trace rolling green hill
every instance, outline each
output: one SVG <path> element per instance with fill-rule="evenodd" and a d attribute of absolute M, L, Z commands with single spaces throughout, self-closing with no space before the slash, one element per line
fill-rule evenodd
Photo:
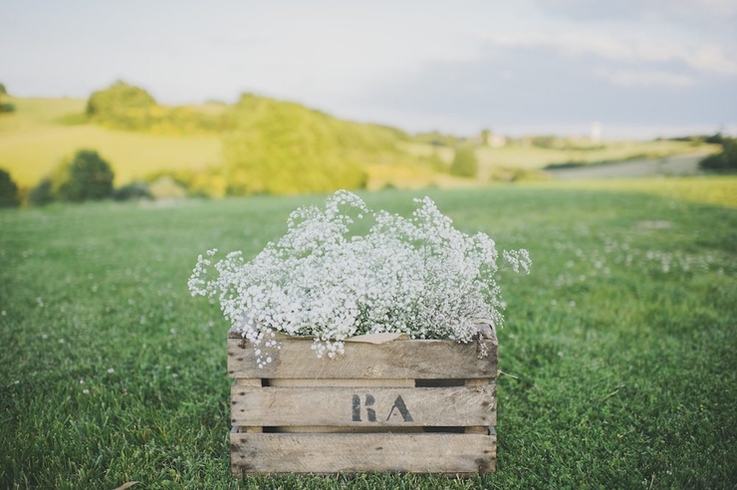
<path fill-rule="evenodd" d="M 154 105 L 101 114 L 87 114 L 89 103 L 81 99 L 10 98 L 17 111 L 0 115 L 0 167 L 8 170 L 20 187 L 27 189 L 35 185 L 63 159 L 81 148 L 95 149 L 114 167 L 116 186 L 169 173 L 194 193 L 214 196 L 264 193 L 285 194 L 328 191 L 340 187 L 361 188 L 381 188 L 388 184 L 398 187 L 419 187 L 435 183 L 439 176 L 427 157 L 407 151 L 401 144 L 412 139 L 405 132 L 389 127 L 345 121 L 295 103 L 279 101 L 248 94 L 234 105 L 215 104 L 173 107 Z"/>
<path fill-rule="evenodd" d="M 0 168 L 7 170 L 22 189 L 33 187 L 63 159 L 80 149 L 93 149 L 110 162 L 115 173 L 115 186 L 121 186 L 135 180 L 149 180 L 168 174 L 192 194 L 212 196 L 325 192 L 340 188 L 380 189 L 388 186 L 405 188 L 474 186 L 492 181 L 539 177 L 542 169 L 551 164 L 584 164 L 640 158 L 655 158 L 697 151 L 708 152 L 710 148 L 685 141 L 609 142 L 596 145 L 586 145 L 561 139 L 542 138 L 548 145 L 538 146 L 535 138 L 510 140 L 502 147 L 490 147 L 478 139 L 466 139 L 436 134 L 413 136 L 392 127 L 346 121 L 296 103 L 245 94 L 233 105 L 214 103 L 176 107 L 160 105 L 142 89 L 118 82 L 94 94 L 88 100 L 76 99 L 8 98 L 17 111 L 0 114 Z M 448 176 L 448 169 L 460 144 L 473 147 L 479 163 L 479 174 L 475 180 Z"/>

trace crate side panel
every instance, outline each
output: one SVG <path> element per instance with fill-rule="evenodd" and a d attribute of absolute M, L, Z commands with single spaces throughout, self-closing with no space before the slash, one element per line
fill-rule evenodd
<path fill-rule="evenodd" d="M 484 473 L 494 471 L 496 455 L 496 435 L 458 434 L 288 434 L 231 433 L 231 465 L 233 474 L 250 473 L 347 473 L 370 472 L 450 473 Z"/>
<path fill-rule="evenodd" d="M 479 347 L 477 343 L 463 344 L 445 340 L 395 340 L 384 344 L 346 343 L 345 354 L 333 359 L 316 359 L 311 340 L 299 339 L 287 339 L 279 340 L 281 348 L 271 354 L 272 362 L 260 369 L 257 365 L 253 347 L 239 339 L 228 339 L 228 375 L 235 378 L 365 378 L 420 379 L 437 378 L 442 379 L 495 378 L 497 374 L 497 344 L 492 340 L 485 341 L 488 352 L 487 357 L 479 358 Z"/>
<path fill-rule="evenodd" d="M 256 388 L 233 386 L 231 393 L 231 421 L 233 425 L 260 426 L 327 426 L 365 428 L 387 427 L 440 427 L 490 426 L 496 424 L 496 394 L 494 384 L 468 387 L 432 388 L 344 388 L 336 387 L 280 388 L 276 387 Z"/>

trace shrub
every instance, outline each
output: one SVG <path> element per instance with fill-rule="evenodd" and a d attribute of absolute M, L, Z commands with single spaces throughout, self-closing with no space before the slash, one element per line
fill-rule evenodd
<path fill-rule="evenodd" d="M 184 186 L 175 181 L 175 179 L 168 175 L 163 175 L 150 184 L 149 189 L 152 197 L 156 199 L 175 199 L 187 197 L 187 192 Z"/>
<path fill-rule="evenodd" d="M 112 196 L 114 200 L 122 201 L 136 199 L 154 199 L 147 184 L 143 182 L 132 182 L 115 190 Z"/>
<path fill-rule="evenodd" d="M 737 172 L 737 139 L 725 137 L 722 137 L 722 152 L 717 154 L 711 155 L 705 158 L 698 163 L 701 170 L 714 172 L 725 173 Z"/>
<path fill-rule="evenodd" d="M 95 150 L 79 150 L 71 160 L 63 162 L 56 168 L 51 178 L 52 186 L 52 196 L 62 201 L 81 202 L 88 200 L 98 200 L 107 198 L 112 196 L 114 174 L 108 162 L 101 158 Z"/>
<path fill-rule="evenodd" d="M 18 207 L 20 203 L 17 184 L 11 179 L 10 173 L 0 168 L 0 207 Z"/>
<path fill-rule="evenodd" d="M 475 178 L 478 172 L 478 161 L 474 149 L 471 147 L 461 147 L 456 150 L 455 156 L 450 168 L 450 174 L 462 177 Z"/>
<path fill-rule="evenodd" d="M 14 104 L 7 102 L 2 101 L 3 96 L 8 94 L 7 90 L 4 84 L 0 83 L 0 113 L 7 112 L 12 112 L 16 109 Z"/>
<path fill-rule="evenodd" d="M 45 178 L 40 181 L 38 185 L 32 188 L 29 192 L 27 199 L 28 204 L 35 206 L 42 206 L 51 203 L 54 199 L 52 191 L 52 183 L 50 178 Z"/>

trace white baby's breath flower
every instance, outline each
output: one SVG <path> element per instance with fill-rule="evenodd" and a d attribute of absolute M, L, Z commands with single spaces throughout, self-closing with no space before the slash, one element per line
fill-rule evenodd
<path fill-rule="evenodd" d="M 259 368 L 272 362 L 271 352 L 280 347 L 274 333 L 313 336 L 315 356 L 333 358 L 344 353 L 344 340 L 355 335 L 386 332 L 406 333 L 411 338 L 429 339 L 446 338 L 469 343 L 477 334 L 477 319 L 484 319 L 494 329 L 503 323 L 500 289 L 495 280 L 498 254 L 493 240 L 483 232 L 470 236 L 455 229 L 450 218 L 442 214 L 430 198 L 415 199 L 416 208 L 409 219 L 383 211 L 371 211 L 357 195 L 340 190 L 327 199 L 323 209 L 313 206 L 296 209 L 288 218 L 286 235 L 271 244 L 247 263 L 240 252 L 231 252 L 222 260 L 213 263 L 214 250 L 199 256 L 188 285 L 192 294 L 219 298 L 221 309 L 232 325 L 253 346 Z M 503 256 L 515 272 L 529 273 L 531 262 L 527 250 L 504 251 Z M 370 230 L 362 236 L 353 232 L 359 222 L 365 223 Z"/>

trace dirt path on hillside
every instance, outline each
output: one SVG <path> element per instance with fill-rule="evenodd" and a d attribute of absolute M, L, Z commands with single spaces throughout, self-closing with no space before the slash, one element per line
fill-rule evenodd
<path fill-rule="evenodd" d="M 698 162 L 705 157 L 705 153 L 699 152 L 694 154 L 674 156 L 656 160 L 650 159 L 644 159 L 608 164 L 595 164 L 572 168 L 556 169 L 546 171 L 557 179 L 564 180 L 623 178 L 660 176 L 672 176 L 693 175 L 699 173 Z"/>

